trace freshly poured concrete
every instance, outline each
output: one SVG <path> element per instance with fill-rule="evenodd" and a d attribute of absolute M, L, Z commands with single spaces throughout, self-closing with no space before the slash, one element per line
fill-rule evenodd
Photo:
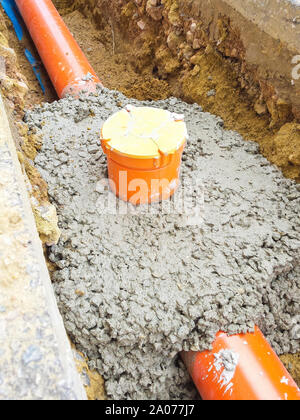
<path fill-rule="evenodd" d="M 210 346 L 217 331 L 221 329 L 233 333 L 248 331 L 257 323 L 278 353 L 299 351 L 300 251 L 299 231 L 300 186 L 285 178 L 259 154 L 257 144 L 243 140 L 237 133 L 224 130 L 221 119 L 202 112 L 198 105 L 188 105 L 173 98 L 149 104 L 185 114 L 190 137 L 183 159 L 182 178 L 189 199 L 193 198 L 199 205 L 199 213 L 179 215 L 175 210 L 181 191 L 171 201 L 168 215 L 156 203 L 148 214 L 145 209 L 129 207 L 131 214 L 113 214 L 114 196 L 105 189 L 106 163 L 99 140 L 101 126 L 108 117 L 129 103 L 136 105 L 150 105 L 127 99 L 117 92 L 105 89 L 86 99 L 66 99 L 37 109 L 26 115 L 28 125 L 43 135 L 43 147 L 35 162 L 49 186 L 50 198 L 57 208 L 62 236 L 58 245 L 51 248 L 50 257 L 59 267 L 53 278 L 56 293 L 67 331 L 75 342 L 88 356 L 93 367 L 97 367 L 106 380 L 107 393 L 112 398 L 138 399 L 143 398 L 193 398 L 195 394 L 187 375 L 176 355 L 181 349 L 204 350 Z M 104 208 L 104 203 L 110 203 L 110 209 Z"/>

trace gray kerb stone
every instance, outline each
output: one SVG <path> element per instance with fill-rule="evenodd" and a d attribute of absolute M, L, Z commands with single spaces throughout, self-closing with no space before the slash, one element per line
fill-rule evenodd
<path fill-rule="evenodd" d="M 0 400 L 71 400 L 86 399 L 86 395 L 76 370 L 70 346 L 56 302 L 43 254 L 41 243 L 38 236 L 21 168 L 19 163 L 2 99 L 0 94 Z"/>

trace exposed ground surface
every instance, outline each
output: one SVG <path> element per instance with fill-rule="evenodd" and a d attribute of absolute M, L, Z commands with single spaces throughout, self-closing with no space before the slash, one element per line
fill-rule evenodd
<path fill-rule="evenodd" d="M 83 399 L 85 395 L 77 374 L 62 319 L 59 313 L 48 273 L 29 202 L 25 181 L 19 165 L 12 135 L 9 126 L 1 94 L 0 97 L 0 291 L 0 400 L 60 399 L 65 400 Z"/>
<path fill-rule="evenodd" d="M 99 144 L 99 131 L 105 119 L 130 101 L 120 94 L 106 90 L 86 100 L 70 99 L 47 105 L 27 114 L 26 121 L 30 129 L 37 129 L 43 136 L 43 146 L 35 162 L 48 185 L 50 198 L 57 208 L 62 236 L 58 245 L 51 248 L 50 259 L 60 267 L 53 277 L 55 290 L 68 333 L 105 378 L 108 395 L 112 398 L 191 398 L 194 391 L 189 392 L 187 375 L 174 357 L 182 349 L 203 350 L 210 346 L 217 331 L 224 329 L 232 334 L 249 330 L 256 324 L 260 326 L 278 354 L 299 351 L 299 301 L 300 297 L 299 254 L 299 214 L 300 197 L 299 186 L 284 177 L 259 154 L 257 143 L 244 141 L 239 134 L 224 130 L 222 120 L 204 112 L 196 105 L 189 105 L 174 98 L 154 104 L 186 115 L 190 138 L 183 160 L 183 186 L 199 205 L 203 193 L 205 198 L 195 225 L 188 216 L 177 214 L 175 205 L 181 196 L 176 195 L 167 215 L 158 205 L 151 208 L 156 214 L 144 213 L 143 207 L 129 210 L 134 214 L 116 215 L 112 213 L 114 196 L 103 189 L 102 178 L 106 176 L 106 161 Z M 110 208 L 102 207 L 109 201 Z"/>
<path fill-rule="evenodd" d="M 167 45 L 162 25 L 155 22 L 142 12 L 146 25 L 143 31 L 130 26 L 129 16 L 136 13 L 130 2 L 127 8 L 122 7 L 120 16 L 115 20 L 120 7 L 112 9 L 112 19 L 99 18 L 99 6 L 95 7 L 94 14 L 79 1 L 70 6 L 69 2 L 57 1 L 66 22 L 106 87 L 119 90 L 128 96 L 142 100 L 163 99 L 171 95 L 181 97 L 187 101 L 200 103 L 206 110 L 222 117 L 227 127 L 239 131 L 245 138 L 256 141 L 260 144 L 262 153 L 273 163 L 279 166 L 286 176 L 299 180 L 300 174 L 300 133 L 299 124 L 292 118 L 288 107 L 282 102 L 279 108 L 269 105 L 270 110 L 263 101 L 255 99 L 251 96 L 251 89 L 256 93 L 257 87 L 254 83 L 249 88 L 247 80 L 240 77 L 239 68 L 233 61 L 226 61 L 211 46 L 195 50 L 188 60 L 180 60 L 172 55 L 178 41 L 187 42 L 180 36 L 167 43 L 168 50 L 162 47 Z M 51 101 L 56 97 L 44 72 L 43 77 L 46 88 L 46 96 L 42 95 L 41 90 L 29 64 L 23 53 L 23 49 L 12 30 L 8 32 L 10 44 L 17 52 L 20 72 L 26 76 L 29 90 L 25 98 L 27 108 L 44 100 Z M 241 42 L 232 35 L 227 39 L 225 44 L 232 42 Z M 220 23 L 225 35 L 229 31 L 225 23 Z M 187 31 L 186 26 L 180 23 L 178 31 Z M 124 36 L 124 26 L 128 22 L 129 33 Z M 89 15 L 87 19 L 79 10 L 72 11 L 78 7 Z M 25 31 L 24 44 L 29 44 Z M 247 89 L 240 89 L 241 84 L 247 86 Z M 7 24 L 11 30 L 11 23 L 6 19 Z M 175 18 L 179 12 L 174 10 Z"/>

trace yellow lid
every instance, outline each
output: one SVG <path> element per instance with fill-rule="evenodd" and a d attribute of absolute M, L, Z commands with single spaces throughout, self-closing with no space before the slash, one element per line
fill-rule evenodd
<path fill-rule="evenodd" d="M 174 114 L 166 110 L 149 107 L 134 107 L 129 105 L 124 109 L 111 116 L 105 123 L 102 129 L 102 138 L 108 140 L 106 144 L 112 149 L 124 154 L 135 157 L 145 158 L 152 157 L 159 157 L 160 153 L 169 154 L 173 153 L 181 147 L 187 139 L 187 130 L 183 115 Z"/>

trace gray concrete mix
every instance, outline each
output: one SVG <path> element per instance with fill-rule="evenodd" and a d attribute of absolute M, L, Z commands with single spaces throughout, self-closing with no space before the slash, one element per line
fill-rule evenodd
<path fill-rule="evenodd" d="M 195 397 L 195 391 L 177 355 L 182 349 L 203 350 L 209 348 L 218 330 L 225 330 L 231 334 L 250 331 L 257 323 L 278 353 L 294 352 L 300 349 L 300 317 L 299 313 L 300 291 L 300 243 L 299 236 L 300 186 L 282 176 L 281 172 L 260 155 L 257 144 L 245 141 L 238 133 L 224 130 L 222 119 L 201 111 L 199 105 L 189 105 L 174 98 L 154 103 L 140 102 L 126 98 L 118 92 L 99 89 L 97 95 L 77 99 L 69 98 L 37 108 L 27 114 L 26 121 L 31 129 L 43 135 L 44 142 L 35 163 L 49 186 L 50 199 L 57 207 L 62 237 L 58 245 L 51 248 L 50 259 L 60 267 L 53 277 L 58 302 L 69 335 L 105 378 L 107 393 L 112 399 L 186 399 Z M 129 103 L 136 105 L 150 105 L 185 114 L 190 137 L 183 159 L 182 172 L 183 185 L 198 185 L 187 194 L 201 204 L 201 213 L 190 220 L 189 215 L 176 213 L 180 190 L 170 202 L 170 214 L 160 213 L 160 204 L 153 205 L 151 214 L 141 207 L 134 209 L 129 206 L 130 214 L 109 214 L 101 204 L 105 202 L 114 203 L 115 197 L 102 186 L 101 179 L 106 177 L 106 159 L 100 147 L 99 133 L 105 119 Z"/>

